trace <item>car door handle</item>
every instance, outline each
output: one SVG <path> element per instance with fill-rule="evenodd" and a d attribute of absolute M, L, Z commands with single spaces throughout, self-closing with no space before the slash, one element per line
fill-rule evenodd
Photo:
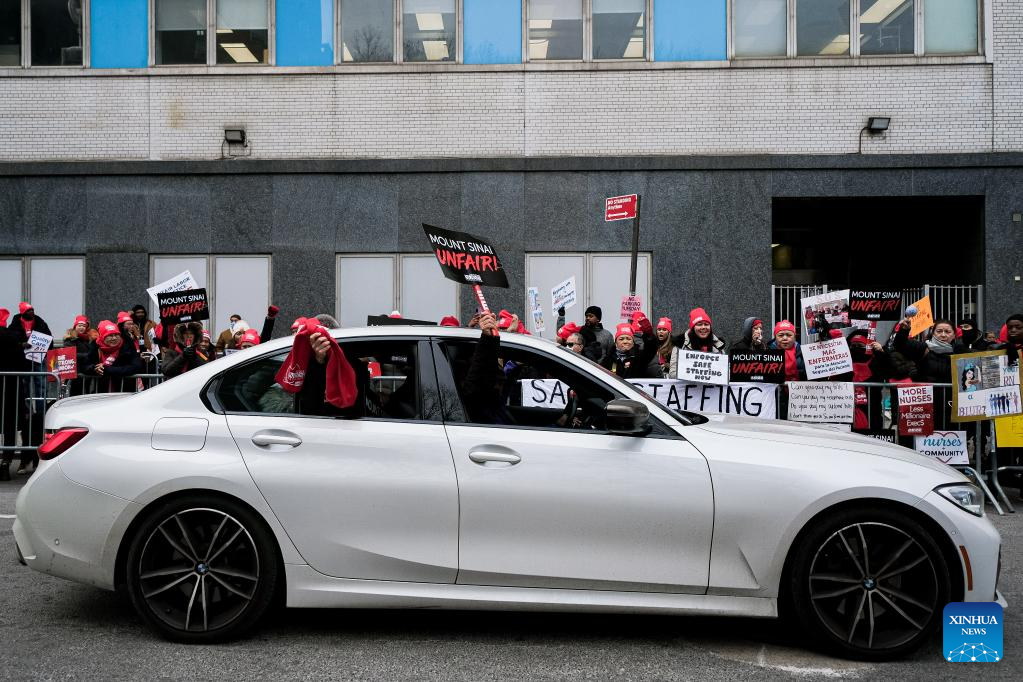
<path fill-rule="evenodd" d="M 251 441 L 258 446 L 266 446 L 281 445 L 285 446 L 296 447 L 302 444 L 302 439 L 293 434 L 289 434 L 269 432 L 258 432 L 252 436 Z"/>
<path fill-rule="evenodd" d="M 522 459 L 519 455 L 512 453 L 479 450 L 469 451 L 469 458 L 474 462 L 480 464 L 493 463 L 502 463 L 512 465 L 519 463 Z"/>

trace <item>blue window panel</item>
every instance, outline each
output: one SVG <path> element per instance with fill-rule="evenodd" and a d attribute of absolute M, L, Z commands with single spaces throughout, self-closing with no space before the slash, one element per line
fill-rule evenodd
<path fill-rule="evenodd" d="M 148 0 L 92 0 L 90 17 L 91 29 L 91 68 L 144 68 L 148 66 Z"/>
<path fill-rule="evenodd" d="M 464 41 L 463 58 L 465 64 L 517 64 L 522 62 L 522 0 L 463 0 L 463 37 Z"/>
<path fill-rule="evenodd" d="M 283 66 L 313 66 L 332 65 L 334 61 L 334 35 L 333 0 L 278 0 L 276 4 L 276 64 Z"/>
<path fill-rule="evenodd" d="M 654 5 L 654 61 L 718 61 L 727 59 L 727 0 L 655 0 Z"/>

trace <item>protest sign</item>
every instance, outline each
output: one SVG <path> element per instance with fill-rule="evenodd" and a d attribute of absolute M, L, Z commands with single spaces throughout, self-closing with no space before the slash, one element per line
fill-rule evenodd
<path fill-rule="evenodd" d="M 800 346 L 808 379 L 818 379 L 853 372 L 852 360 L 847 341 L 843 338 L 835 338 L 817 343 L 807 344 Z"/>
<path fill-rule="evenodd" d="M 776 390 L 773 385 L 757 384 L 733 384 L 726 386 L 687 383 L 679 380 L 665 379 L 637 379 L 628 381 L 669 409 L 700 412 L 730 414 L 766 419 L 776 419 Z M 564 409 L 567 397 L 567 386 L 555 379 L 521 380 L 523 406 Z"/>
<path fill-rule="evenodd" d="M 996 443 L 998 448 L 1015 447 L 1023 447 L 1023 416 L 1012 416 L 999 418 L 994 420 L 996 435 Z"/>
<path fill-rule="evenodd" d="M 850 294 L 849 309 L 852 320 L 880 321 L 896 321 L 901 319 L 901 291 L 862 291 L 852 290 Z"/>
<path fill-rule="evenodd" d="M 864 435 L 885 442 L 894 444 L 898 444 L 898 438 L 895 432 L 890 430 L 882 430 L 878 431 L 872 431 L 858 432 Z"/>
<path fill-rule="evenodd" d="M 730 351 L 729 356 L 729 383 L 750 382 L 784 383 L 784 350 L 771 350 L 769 351 Z"/>
<path fill-rule="evenodd" d="M 917 312 L 913 315 L 906 314 L 910 319 L 911 326 L 910 331 L 910 336 L 916 336 L 928 330 L 934 323 L 931 303 L 929 295 L 907 306 L 907 311 L 912 308 L 915 308 Z"/>
<path fill-rule="evenodd" d="M 368 374 L 371 379 L 381 377 L 382 375 L 382 367 L 380 362 L 376 361 L 371 361 L 366 363 Z"/>
<path fill-rule="evenodd" d="M 631 295 L 629 296 L 624 296 L 621 301 L 620 313 L 620 317 L 623 322 L 627 321 L 631 321 L 634 312 L 642 312 L 642 306 L 641 297 L 637 295 Z"/>
<path fill-rule="evenodd" d="M 1007 354 L 1003 351 L 982 352 L 952 355 L 951 360 L 953 390 L 952 395 L 953 401 L 952 420 L 960 422 L 973 421 L 1023 414 L 1023 402 L 1021 398 L 1019 378 L 1019 363 L 1009 366 Z"/>
<path fill-rule="evenodd" d="M 46 355 L 46 371 L 53 373 L 56 372 L 61 380 L 68 380 L 77 378 L 77 359 L 75 346 L 49 350 Z M 49 381 L 53 382 L 56 380 L 52 377 L 48 377 Z"/>
<path fill-rule="evenodd" d="M 722 385 L 728 384 L 729 376 L 728 356 L 721 354 L 714 354 L 682 349 L 679 349 L 678 362 L 678 374 L 677 379 L 689 382 Z"/>
<path fill-rule="evenodd" d="M 205 320 L 209 319 L 209 311 L 206 288 L 162 293 L 157 293 L 158 306 L 160 318 L 163 323 L 178 323 Z"/>
<path fill-rule="evenodd" d="M 437 326 L 437 322 L 419 320 L 410 318 L 393 318 L 388 315 L 371 315 L 367 317 L 367 326 L 401 326 L 405 325 L 420 326 Z"/>
<path fill-rule="evenodd" d="M 493 247 L 483 240 L 468 233 L 451 231 L 424 224 L 422 225 L 436 257 L 446 278 L 463 284 L 489 286 L 505 288 L 509 286 L 506 273 Z"/>
<path fill-rule="evenodd" d="M 533 323 L 533 331 L 537 333 L 541 333 L 545 331 L 545 324 L 543 316 L 543 311 L 539 299 L 539 288 L 535 287 L 530 287 L 527 291 L 527 299 Z"/>
<path fill-rule="evenodd" d="M 25 358 L 34 363 L 43 363 L 45 360 L 46 353 L 52 343 L 53 337 L 33 329 L 27 340 L 29 347 L 24 350 Z"/>
<path fill-rule="evenodd" d="M 552 310 L 555 314 L 561 308 L 568 308 L 576 304 L 577 297 L 576 290 L 576 281 L 574 276 L 573 276 L 553 287 L 551 291 L 552 303 Z"/>
<path fill-rule="evenodd" d="M 787 385 L 789 390 L 788 420 L 816 423 L 852 423 L 855 404 L 853 385 L 851 382 L 789 382 Z"/>
<path fill-rule="evenodd" d="M 843 328 L 851 326 L 851 319 L 849 309 L 849 290 L 846 289 L 803 298 L 801 300 L 806 329 L 808 334 L 821 334 L 829 328 Z"/>
<path fill-rule="evenodd" d="M 907 386 L 897 388 L 899 410 L 898 427 L 899 436 L 923 436 L 930 435 L 934 429 L 934 408 L 933 385 Z"/>
<path fill-rule="evenodd" d="M 967 449 L 966 431 L 950 431 L 946 432 L 936 431 L 926 436 L 918 436 L 914 438 L 914 449 L 924 455 L 950 465 L 970 465 Z"/>
<path fill-rule="evenodd" d="M 159 306 L 157 295 L 160 293 L 167 293 L 179 291 L 198 289 L 198 285 L 188 269 L 181 273 L 165 281 L 147 289 L 154 306 Z"/>

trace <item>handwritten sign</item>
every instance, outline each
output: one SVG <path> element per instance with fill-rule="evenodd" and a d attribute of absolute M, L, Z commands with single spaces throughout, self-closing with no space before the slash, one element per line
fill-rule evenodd
<path fill-rule="evenodd" d="M 632 320 L 633 313 L 642 311 L 642 304 L 641 297 L 637 295 L 625 296 L 621 299 L 620 318 L 623 322 Z"/>
<path fill-rule="evenodd" d="M 852 382 L 789 382 L 789 406 L 788 419 L 794 421 L 817 423 L 852 423 L 855 404 L 854 390 Z"/>
<path fill-rule="evenodd" d="M 923 455 L 950 465 L 970 465 L 967 449 L 965 431 L 952 431 L 946 432 L 936 431 L 926 436 L 918 436 L 914 438 L 914 449 Z"/>
<path fill-rule="evenodd" d="M 46 353 L 52 343 L 53 337 L 33 329 L 27 340 L 29 348 L 25 349 L 24 355 L 30 361 L 36 363 L 43 363 L 45 360 Z"/>
<path fill-rule="evenodd" d="M 818 379 L 853 372 L 852 360 L 848 344 L 844 338 L 835 338 L 817 343 L 805 344 L 800 347 L 803 356 L 808 379 Z"/>
<path fill-rule="evenodd" d="M 568 308 L 576 304 L 577 300 L 576 291 L 576 278 L 572 276 L 551 289 L 552 304 L 552 310 L 556 313 L 561 307 Z"/>
<path fill-rule="evenodd" d="M 931 302 L 929 296 L 925 296 L 908 307 L 915 307 L 917 311 L 916 315 L 910 317 L 910 325 L 911 323 L 910 335 L 915 336 L 928 330 L 934 323 Z"/>
<path fill-rule="evenodd" d="M 729 374 L 728 356 L 721 354 L 716 354 L 680 349 L 678 360 L 678 379 L 689 382 L 722 385 L 728 384 Z"/>

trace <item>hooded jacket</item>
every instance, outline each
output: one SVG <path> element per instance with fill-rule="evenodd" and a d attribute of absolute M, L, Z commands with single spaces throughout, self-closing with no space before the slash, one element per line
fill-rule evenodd
<path fill-rule="evenodd" d="M 764 338 L 764 326 L 761 318 L 753 317 L 747 317 L 744 321 L 742 327 L 742 332 L 740 340 L 732 344 L 729 351 L 741 351 L 752 352 L 767 350 L 767 344 Z M 753 343 L 753 329 L 757 320 L 761 321 L 761 338 L 759 342 Z"/>
<path fill-rule="evenodd" d="M 8 328 L 12 333 L 19 347 L 28 341 L 29 333 L 26 332 L 22 323 L 23 315 L 20 313 L 13 316 L 8 326 Z M 33 320 L 33 331 L 35 331 L 52 336 L 52 332 L 43 318 L 36 314 Z M 32 364 L 22 353 L 21 358 L 21 365 L 18 371 L 32 371 Z"/>
<path fill-rule="evenodd" d="M 168 378 L 178 375 L 205 364 L 209 361 L 209 357 L 200 352 L 198 347 L 202 339 L 202 325 L 198 322 L 190 322 L 176 325 L 174 331 L 174 340 L 177 348 L 165 348 L 164 358 L 163 373 Z M 185 346 L 184 331 L 191 331 L 194 337 L 192 346 Z"/>

